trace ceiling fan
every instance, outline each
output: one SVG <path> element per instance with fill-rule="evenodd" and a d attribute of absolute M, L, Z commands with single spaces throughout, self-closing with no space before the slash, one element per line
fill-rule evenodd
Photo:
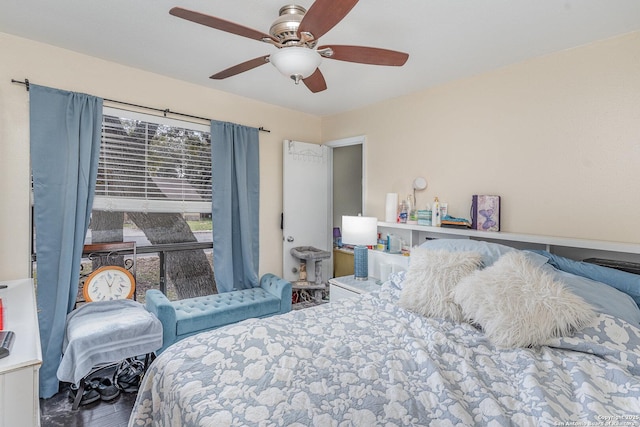
<path fill-rule="evenodd" d="M 324 77 L 318 67 L 323 58 L 373 65 L 400 66 L 404 65 L 410 55 L 402 52 L 371 47 L 344 45 L 316 46 L 319 38 L 330 30 L 347 15 L 359 0 L 316 0 L 307 11 L 304 7 L 292 4 L 284 6 L 279 10 L 279 16 L 272 24 L 268 34 L 213 16 L 179 7 L 172 8 L 169 14 L 219 30 L 268 43 L 278 48 L 276 52 L 270 55 L 261 56 L 236 65 L 210 76 L 213 79 L 224 79 L 252 69 L 270 62 L 283 74 L 291 78 L 297 84 L 302 80 L 309 90 L 315 93 L 327 89 Z"/>

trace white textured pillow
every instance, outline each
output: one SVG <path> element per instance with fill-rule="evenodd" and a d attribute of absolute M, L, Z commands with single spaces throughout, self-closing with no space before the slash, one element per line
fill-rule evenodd
<path fill-rule="evenodd" d="M 463 320 L 461 309 L 452 299 L 452 291 L 460 280 L 480 267 L 482 259 L 481 254 L 474 252 L 450 252 L 441 250 L 435 251 L 422 248 L 413 248 L 409 266 L 404 282 L 399 302 L 401 307 L 428 317 L 437 317 L 446 318 L 459 322 Z"/>
<path fill-rule="evenodd" d="M 496 263 L 461 280 L 453 293 L 453 300 L 461 306 L 465 319 L 481 326 L 490 340 L 499 347 L 526 347 L 544 345 L 550 338 L 569 334 L 590 324 L 596 316 L 594 309 L 580 297 L 571 292 L 551 275 L 536 266 L 522 252 L 512 252 L 502 256 Z"/>

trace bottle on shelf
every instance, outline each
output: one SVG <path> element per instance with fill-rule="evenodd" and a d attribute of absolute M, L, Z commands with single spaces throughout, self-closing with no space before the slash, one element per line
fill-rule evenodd
<path fill-rule="evenodd" d="M 432 208 L 432 225 L 438 227 L 442 226 L 441 225 L 441 217 L 440 204 L 438 198 L 439 197 L 435 197 L 434 202 Z"/>
<path fill-rule="evenodd" d="M 417 209 L 416 205 L 415 200 L 412 195 L 408 195 L 407 197 L 408 205 L 408 213 L 407 224 L 417 224 Z"/>
<path fill-rule="evenodd" d="M 407 201 L 403 200 L 400 205 L 398 218 L 398 222 L 401 223 L 405 223 L 407 222 L 408 214 L 408 208 Z"/>
<path fill-rule="evenodd" d="M 393 234 L 388 234 L 388 251 L 389 253 L 394 254 L 401 253 L 401 240 Z"/>

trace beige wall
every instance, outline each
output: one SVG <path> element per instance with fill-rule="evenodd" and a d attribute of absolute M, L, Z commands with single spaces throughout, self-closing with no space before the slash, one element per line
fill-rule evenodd
<path fill-rule="evenodd" d="M 497 194 L 502 196 L 502 227 L 504 231 L 640 243 L 640 229 L 636 222 L 640 217 L 640 31 L 626 35 L 536 59 L 347 113 L 325 118 L 322 122 L 323 141 L 364 134 L 367 138 L 366 152 L 367 170 L 366 214 L 383 218 L 385 193 L 397 192 L 404 196 L 410 192 L 413 178 L 421 175 L 427 178 L 430 187 L 416 196 L 420 208 L 437 196 L 449 205 L 449 214 L 469 218 L 471 194 Z"/>
<path fill-rule="evenodd" d="M 386 192 L 410 193 L 412 179 L 421 174 L 429 180 L 428 190 L 417 194 L 420 208 L 436 196 L 448 203 L 451 215 L 468 217 L 471 194 L 500 194 L 503 198 L 502 226 L 505 231 L 554 235 L 639 243 L 640 231 L 635 222 L 640 212 L 640 32 L 631 34 L 525 62 L 351 112 L 324 118 L 306 115 L 16 37 L 0 33 L 0 239 L 0 281 L 26 276 L 29 269 L 29 188 L 28 95 L 22 86 L 10 83 L 11 79 L 29 78 L 34 83 L 249 125 L 270 128 L 271 134 L 261 133 L 261 272 L 281 272 L 281 236 L 279 218 L 282 202 L 282 139 L 316 142 L 333 140 L 366 134 L 366 214 L 384 217 L 384 198 Z"/>
<path fill-rule="evenodd" d="M 282 140 L 289 139 L 320 143 L 321 118 L 281 108 L 187 83 L 16 37 L 0 33 L 0 143 L 0 280 L 8 280 L 27 276 L 30 266 L 29 225 L 29 133 L 28 94 L 23 86 L 10 83 L 11 78 L 21 80 L 27 77 L 33 83 L 68 90 L 88 93 L 97 96 L 157 107 L 210 118 L 270 129 L 271 133 L 260 133 L 261 200 L 260 211 L 260 272 L 282 273 L 282 235 L 279 227 L 282 202 Z"/>

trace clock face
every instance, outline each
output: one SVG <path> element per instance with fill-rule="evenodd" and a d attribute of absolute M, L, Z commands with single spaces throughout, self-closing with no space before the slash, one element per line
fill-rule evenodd
<path fill-rule="evenodd" d="M 135 282 L 133 277 L 130 272 L 123 268 L 118 266 L 103 266 L 94 271 L 86 280 L 83 291 L 86 301 L 101 301 L 123 299 L 130 298 L 133 294 L 135 287 Z"/>

